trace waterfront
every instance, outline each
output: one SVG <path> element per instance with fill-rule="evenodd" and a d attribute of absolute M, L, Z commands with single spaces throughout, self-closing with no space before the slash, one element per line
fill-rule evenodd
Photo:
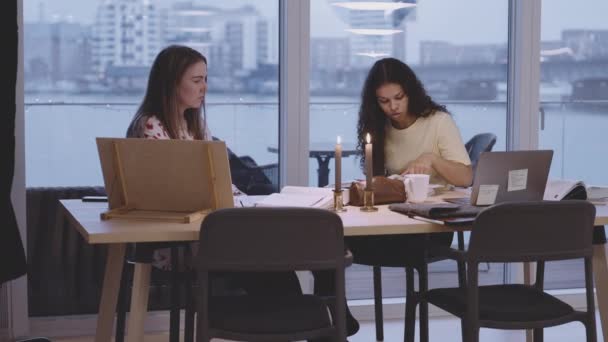
<path fill-rule="evenodd" d="M 94 137 L 123 137 L 127 126 L 142 96 L 95 95 L 75 96 L 37 93 L 25 95 L 26 183 L 28 187 L 43 186 L 103 185 Z M 545 111 L 545 128 L 540 134 L 540 147 L 555 149 L 550 177 L 580 179 L 590 184 L 608 184 L 608 159 L 605 152 L 608 147 L 605 131 L 608 126 L 608 103 L 585 104 L 551 103 L 542 105 Z M 277 163 L 278 155 L 268 151 L 268 146 L 276 146 L 278 141 L 278 106 L 276 97 L 262 97 L 254 95 L 231 96 L 210 93 L 207 98 L 207 117 L 213 135 L 225 141 L 236 154 L 252 156 L 259 164 Z M 310 102 L 310 141 L 332 144 L 339 134 L 345 142 L 355 142 L 358 103 L 356 98 L 333 96 L 312 96 Z M 506 102 L 482 102 L 476 101 L 453 103 L 444 100 L 459 127 L 464 141 L 481 132 L 493 132 L 499 137 L 494 150 L 504 150 L 506 131 Z M 358 178 L 362 175 L 356 158 L 350 157 L 343 160 L 343 180 Z M 310 185 L 316 185 L 317 175 L 317 161 L 310 158 L 309 169 Z M 333 179 L 333 169 L 329 179 Z"/>

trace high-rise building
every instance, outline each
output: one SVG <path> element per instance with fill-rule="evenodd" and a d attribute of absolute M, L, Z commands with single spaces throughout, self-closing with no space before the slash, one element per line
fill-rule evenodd
<path fill-rule="evenodd" d="M 390 56 L 393 52 L 393 39 L 392 35 L 382 35 L 353 33 L 349 36 L 351 51 L 350 65 L 356 68 L 369 68 L 375 61 L 374 57 L 379 57 Z M 392 23 L 385 16 L 384 12 L 380 11 L 350 11 L 348 16 L 349 18 L 349 25 L 351 29 L 360 30 L 378 29 L 383 30 L 392 29 Z"/>
<path fill-rule="evenodd" d="M 99 5 L 94 26 L 93 62 L 96 70 L 101 77 L 109 66 L 123 67 L 134 66 L 149 66 L 161 48 L 161 29 L 160 24 L 161 20 L 159 8 L 154 0 L 104 0 Z"/>
<path fill-rule="evenodd" d="M 278 32 L 277 25 L 263 18 L 254 6 L 247 6 L 231 9 L 223 9 L 215 7 L 198 5 L 192 2 L 175 3 L 163 16 L 167 24 L 163 35 L 166 43 L 186 45 L 196 49 L 208 58 L 208 62 L 210 66 L 210 75 L 244 75 L 256 69 L 263 64 L 278 64 Z"/>
<path fill-rule="evenodd" d="M 256 8 L 252 6 L 245 6 L 235 9 L 225 10 L 219 19 L 224 23 L 224 38 L 223 42 L 228 45 L 230 52 L 230 66 L 238 73 L 246 73 L 258 68 L 258 65 L 267 63 L 269 55 L 268 51 L 270 46 L 269 42 L 270 28 L 266 20 L 263 20 Z"/>
<path fill-rule="evenodd" d="M 479 44 L 459 45 L 444 41 L 422 41 L 420 44 L 420 65 L 443 64 L 483 64 L 506 63 L 507 59 L 507 49 L 506 44 Z"/>
<path fill-rule="evenodd" d="M 592 30 L 571 29 L 562 31 L 562 41 L 565 47 L 569 48 L 573 53 L 575 60 L 583 60 L 604 59 L 608 58 L 608 30 Z"/>
<path fill-rule="evenodd" d="M 345 37 L 343 38 L 311 38 L 311 70 L 318 70 L 327 71 L 330 70 L 344 70 L 350 68 L 350 52 L 349 39 Z"/>
<path fill-rule="evenodd" d="M 417 0 L 395 0 L 392 7 L 383 8 L 381 3 L 375 3 L 362 0 L 347 1 L 361 4 L 358 9 L 348 7 L 339 9 L 341 16 L 349 28 L 349 43 L 351 52 L 350 65 L 354 68 L 369 68 L 377 58 L 392 56 L 406 61 L 406 22 L 415 19 L 415 7 L 411 6 Z"/>
<path fill-rule="evenodd" d="M 77 23 L 62 21 L 55 22 L 43 22 L 25 23 L 24 34 L 24 71 L 26 79 L 33 80 L 49 81 L 54 83 L 64 80 L 74 80 L 92 72 L 91 63 L 90 47 L 91 41 L 90 28 Z"/>

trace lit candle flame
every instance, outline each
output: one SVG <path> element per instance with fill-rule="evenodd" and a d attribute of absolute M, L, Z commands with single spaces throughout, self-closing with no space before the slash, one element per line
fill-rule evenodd
<path fill-rule="evenodd" d="M 366 138 L 366 142 L 369 144 L 371 141 L 371 137 L 369 133 L 367 133 Z"/>
<path fill-rule="evenodd" d="M 339 136 L 337 136 L 337 144 L 341 144 L 341 137 Z"/>

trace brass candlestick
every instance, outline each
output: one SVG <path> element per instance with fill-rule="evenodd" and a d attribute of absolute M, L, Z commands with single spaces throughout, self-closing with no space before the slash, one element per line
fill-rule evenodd
<path fill-rule="evenodd" d="M 334 203 L 333 207 L 331 210 L 335 212 L 346 212 L 347 210 L 348 209 L 344 208 L 343 197 L 343 190 L 333 190 L 334 194 L 333 193 Z"/>
<path fill-rule="evenodd" d="M 364 203 L 363 207 L 360 208 L 361 211 L 368 212 L 373 212 L 378 211 L 378 207 L 374 207 L 374 197 L 373 190 L 369 189 L 370 190 L 366 189 L 364 191 Z"/>

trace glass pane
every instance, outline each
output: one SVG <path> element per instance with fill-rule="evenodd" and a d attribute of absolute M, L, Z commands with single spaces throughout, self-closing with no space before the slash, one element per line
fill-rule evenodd
<path fill-rule="evenodd" d="M 605 129 L 608 125 L 608 34 L 608 24 L 602 14 L 608 11 L 608 2 L 600 0 L 586 0 L 576 3 L 576 15 L 571 15 L 572 3 L 564 0 L 551 0 L 542 2 L 540 75 L 541 127 L 539 134 L 539 144 L 541 148 L 554 149 L 554 154 L 549 178 L 581 180 L 587 185 L 601 185 L 608 186 L 608 175 L 605 171 L 608 166 L 608 160 L 599 156 L 605 155 L 606 146 Z M 584 287 L 584 275 L 582 262 L 571 261 L 548 264 L 545 280 L 547 288 L 573 288 Z"/>
<path fill-rule="evenodd" d="M 71 0 L 53 1 L 41 0 L 24 2 L 24 67 L 25 77 L 27 186 L 103 185 L 94 140 L 97 136 L 122 137 L 143 96 L 151 63 L 162 48 L 171 44 L 188 45 L 207 57 L 209 74 L 206 112 L 210 130 L 214 136 L 227 142 L 228 147 L 239 157 L 244 157 L 247 169 L 234 179 L 236 186 L 254 188 L 257 182 L 278 185 L 278 155 L 268 150 L 278 145 L 278 2 L 274 0 L 250 1 L 234 1 L 224 4 L 208 1 L 191 2 L 169 1 L 135 1 L 121 0 L 87 3 Z M 260 165 L 266 175 L 262 178 L 256 177 Z M 263 128 L 254 131 L 251 127 Z"/>
<path fill-rule="evenodd" d="M 456 122 L 465 143 L 478 133 L 492 132 L 498 137 L 494 150 L 505 150 L 508 53 L 508 1 L 465 0 L 454 2 L 437 0 L 373 1 L 311 0 L 310 147 L 332 149 L 337 136 L 341 136 L 346 151 L 356 146 L 356 129 L 362 86 L 368 71 L 377 59 L 387 56 L 398 58 L 411 66 L 432 98 L 440 104 L 446 105 Z M 370 298 L 372 294 L 371 268 L 355 265 L 347 270 L 349 298 Z M 309 185 L 322 186 L 333 183 L 333 160 L 322 163 L 311 155 L 309 166 Z M 455 266 L 451 262 L 430 264 L 431 287 L 456 284 Z M 386 287 L 384 297 L 403 296 L 404 270 L 386 268 L 384 272 Z M 364 178 L 356 155 L 342 158 L 342 182 Z M 502 265 L 492 265 L 480 278 L 481 282 L 503 281 Z"/>
<path fill-rule="evenodd" d="M 278 0 L 234 0 L 222 2 L 212 1 L 105 0 L 89 1 L 65 0 L 24 0 L 24 56 L 26 185 L 28 193 L 28 213 L 39 220 L 28 220 L 28 241 L 42 241 L 48 237 L 53 245 L 38 249 L 34 243 L 28 244 L 28 259 L 36 273 L 29 281 L 29 313 L 33 316 L 96 313 L 99 279 L 93 266 L 84 273 L 92 276 L 81 279 L 75 276 L 70 251 L 81 253 L 81 239 L 68 237 L 61 219 L 55 220 L 56 198 L 62 196 L 80 197 L 82 190 L 73 190 L 77 187 L 104 186 L 94 137 L 124 137 L 129 123 L 142 100 L 152 62 L 161 49 L 172 44 L 186 45 L 204 54 L 208 62 L 208 89 L 205 99 L 208 125 L 213 136 L 225 141 L 232 152 L 231 165 L 233 183 L 249 194 L 269 193 L 278 187 L 278 154 L 271 149 L 278 146 L 278 41 Z M 152 309 L 167 308 L 167 293 L 160 285 L 150 300 Z M 84 257 L 77 265 L 95 263 L 94 257 Z M 35 191 L 53 192 L 47 196 L 29 196 Z M 80 293 L 86 298 L 78 298 L 72 293 Z M 88 252 L 96 247 L 86 246 Z"/>

